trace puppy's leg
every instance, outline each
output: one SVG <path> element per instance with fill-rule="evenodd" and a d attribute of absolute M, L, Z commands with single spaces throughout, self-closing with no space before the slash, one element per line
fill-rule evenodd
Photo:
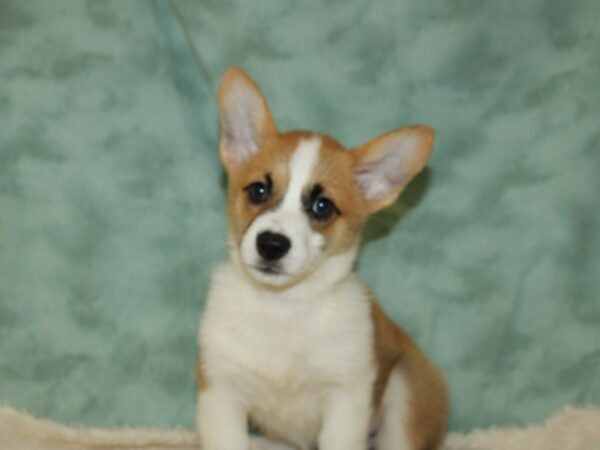
<path fill-rule="evenodd" d="M 247 425 L 247 413 L 235 391 L 228 386 L 222 385 L 212 385 L 199 393 L 197 413 L 197 428 L 202 449 L 209 450 L 247 450 L 249 445 L 249 439 Z"/>
<path fill-rule="evenodd" d="M 363 450 L 367 447 L 371 409 L 371 380 L 367 383 L 362 383 L 357 385 L 335 390 L 328 398 L 323 415 L 323 421 L 321 433 L 319 437 L 319 450 Z"/>
<path fill-rule="evenodd" d="M 405 381 L 400 371 L 396 369 L 391 374 L 388 381 L 381 406 L 384 412 L 384 416 L 382 424 L 375 439 L 375 450 L 415 450 L 410 441 L 408 434 L 409 392 Z"/>

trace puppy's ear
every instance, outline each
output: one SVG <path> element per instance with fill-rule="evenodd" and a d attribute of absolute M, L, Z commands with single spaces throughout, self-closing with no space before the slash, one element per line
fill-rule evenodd
<path fill-rule="evenodd" d="M 391 205 L 406 186 L 425 166 L 432 149 L 434 138 L 434 129 L 424 125 L 416 125 L 398 129 L 383 135 L 353 151 L 355 159 L 355 176 L 363 196 L 369 207 L 371 213 Z"/>
<path fill-rule="evenodd" d="M 267 104 L 253 80 L 242 70 L 242 69 L 235 67 L 229 67 L 222 78 L 219 93 L 220 123 L 221 127 L 220 156 L 226 170 L 250 160 L 260 149 L 266 139 L 276 133 L 276 127 Z"/>

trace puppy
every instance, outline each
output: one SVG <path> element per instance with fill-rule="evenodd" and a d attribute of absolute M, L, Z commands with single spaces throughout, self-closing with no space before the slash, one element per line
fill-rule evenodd
<path fill-rule="evenodd" d="M 230 68 L 223 76 L 219 94 L 221 135 L 220 157 L 228 175 L 229 262 L 215 269 L 199 333 L 198 398 L 198 428 L 202 450 L 245 450 L 258 447 L 258 440 L 249 437 L 248 423 L 255 425 L 268 439 L 261 442 L 268 448 L 291 448 L 307 450 L 365 450 L 370 443 L 378 450 L 434 450 L 440 448 L 445 434 L 448 411 L 448 397 L 444 380 L 411 338 L 386 315 L 368 288 L 352 273 L 362 229 L 368 215 L 392 204 L 399 194 L 424 167 L 432 149 L 435 132 L 424 124 L 401 128 L 381 136 L 356 149 L 347 150 L 332 137 L 306 131 L 279 132 L 267 104 L 254 82 L 240 68 Z"/>

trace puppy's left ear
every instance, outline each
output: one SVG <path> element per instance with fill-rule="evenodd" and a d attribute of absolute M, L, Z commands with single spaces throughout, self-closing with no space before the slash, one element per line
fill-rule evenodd
<path fill-rule="evenodd" d="M 276 127 L 267 103 L 255 83 L 242 69 L 235 67 L 230 67 L 225 73 L 222 79 L 219 92 L 219 101 L 221 133 L 220 150 L 221 160 L 227 169 L 245 163 L 258 153 L 265 140 L 276 133 Z"/>
<path fill-rule="evenodd" d="M 391 205 L 402 191 L 417 174 L 424 168 L 432 150 L 435 133 L 433 129 L 424 125 L 416 125 L 402 128 L 388 133 L 372 141 L 353 151 L 355 159 L 355 177 L 362 193 L 369 207 L 369 212 L 374 212 Z"/>

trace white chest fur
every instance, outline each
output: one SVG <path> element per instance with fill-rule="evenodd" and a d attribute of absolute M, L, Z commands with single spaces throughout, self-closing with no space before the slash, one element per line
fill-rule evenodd
<path fill-rule="evenodd" d="M 199 335 L 202 363 L 209 385 L 213 379 L 232 387 L 251 418 L 272 433 L 282 436 L 304 449 L 315 444 L 321 426 L 322 410 L 331 391 L 356 384 L 372 382 L 374 374 L 373 336 L 369 302 L 362 284 L 351 275 L 324 293 L 307 292 L 300 289 L 289 290 L 282 294 L 266 292 L 249 283 L 232 265 L 224 265 L 215 272 Z"/>

